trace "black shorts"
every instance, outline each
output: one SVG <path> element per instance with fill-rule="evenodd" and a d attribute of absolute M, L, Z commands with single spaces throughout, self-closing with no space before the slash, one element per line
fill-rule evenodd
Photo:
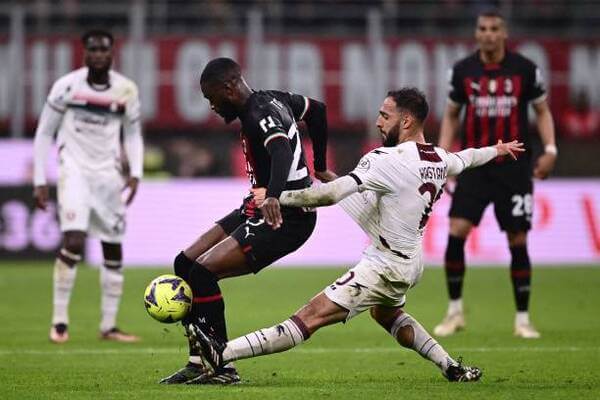
<path fill-rule="evenodd" d="M 245 254 L 247 263 L 251 270 L 255 273 L 288 254 L 292 253 L 305 243 L 312 233 L 316 224 L 316 211 L 305 211 L 299 208 L 292 208 L 282 207 L 283 223 L 279 229 L 275 230 L 263 220 L 260 215 L 256 217 L 247 217 L 240 209 L 236 209 L 217 222 L 229 236 L 233 237 L 240 245 Z"/>
<path fill-rule="evenodd" d="M 456 189 L 453 195 L 449 216 L 467 219 L 477 226 L 480 222 L 485 209 L 490 203 L 494 203 L 494 211 L 501 230 L 511 232 L 530 231 L 533 211 L 533 185 L 531 171 L 529 163 L 521 162 L 510 162 L 498 164 L 493 161 L 484 166 L 467 170 L 458 176 Z"/>

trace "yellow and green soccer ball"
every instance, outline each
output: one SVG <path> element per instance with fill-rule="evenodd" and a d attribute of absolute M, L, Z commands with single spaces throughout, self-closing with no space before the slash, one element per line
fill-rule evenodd
<path fill-rule="evenodd" d="M 145 290 L 144 299 L 145 308 L 149 315 L 158 321 L 165 323 L 174 323 L 184 318 L 191 308 L 192 302 L 192 291 L 189 285 L 181 278 L 174 275 L 166 274 L 158 277 L 151 281 Z"/>

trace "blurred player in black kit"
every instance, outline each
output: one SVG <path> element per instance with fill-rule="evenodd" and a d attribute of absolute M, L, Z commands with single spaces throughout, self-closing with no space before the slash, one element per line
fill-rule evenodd
<path fill-rule="evenodd" d="M 458 178 L 451 205 L 449 238 L 445 256 L 445 268 L 450 301 L 446 317 L 433 331 L 437 336 L 448 336 L 463 328 L 465 324 L 462 303 L 462 288 L 465 269 L 464 244 L 473 226 L 478 225 L 485 209 L 490 203 L 494 204 L 495 215 L 501 229 L 506 232 L 511 256 L 511 275 L 517 311 L 515 320 L 514 335 L 524 338 L 537 338 L 541 336 L 530 322 L 528 312 L 531 275 L 531 265 L 527 249 L 527 234 L 531 227 L 533 200 L 531 142 L 528 130 L 528 103 L 532 104 L 535 112 L 537 129 L 544 146 L 544 153 L 535 161 L 533 176 L 544 180 L 553 169 L 557 154 L 553 121 L 539 67 L 520 54 L 506 50 L 507 30 L 504 17 L 492 9 L 478 16 L 475 36 L 479 50 L 455 64 L 450 75 L 450 90 L 448 102 L 442 121 L 439 146 L 449 150 L 460 125 L 459 116 L 462 106 L 466 107 L 461 148 L 485 146 L 495 143 L 499 140 L 524 142 L 527 150 L 517 161 L 505 158 L 478 169 L 467 171 Z"/>
<path fill-rule="evenodd" d="M 311 235 L 316 223 L 316 212 L 311 209 L 280 207 L 278 198 L 283 190 L 309 188 L 312 182 L 306 162 L 296 121 L 304 121 L 313 144 L 315 176 L 322 181 L 335 180 L 335 175 L 326 166 L 327 124 L 325 104 L 300 95 L 277 91 L 253 91 L 242 77 L 240 65 L 228 58 L 218 58 L 209 62 L 202 72 L 200 80 L 201 88 L 212 109 L 228 123 L 238 119 L 241 123 L 241 139 L 246 161 L 246 169 L 252 188 L 240 207 L 221 219 L 175 259 L 174 271 L 191 285 L 194 296 L 192 311 L 184 320 L 184 326 L 195 322 L 227 341 L 223 299 L 218 283 L 219 279 L 255 273 L 286 255 L 298 249 Z M 234 384 L 240 381 L 239 375 L 231 363 L 212 373 L 201 364 L 200 351 L 190 343 L 190 356 L 188 364 L 160 382 L 166 384 Z M 262 195 L 266 188 L 266 198 L 259 208 L 255 203 L 253 191 L 260 190 Z M 275 221 L 271 226 L 264 220 Z"/>

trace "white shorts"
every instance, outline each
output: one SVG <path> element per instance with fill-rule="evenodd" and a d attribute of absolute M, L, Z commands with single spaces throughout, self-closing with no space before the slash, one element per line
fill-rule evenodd
<path fill-rule="evenodd" d="M 330 300 L 349 311 L 346 321 L 378 304 L 387 307 L 402 307 L 405 303 L 408 289 L 416 285 L 422 276 L 423 268 L 421 253 L 409 260 L 405 260 L 378 249 L 372 245 L 365 250 L 362 258 L 358 264 L 325 289 L 324 293 Z"/>
<path fill-rule="evenodd" d="M 97 237 L 102 241 L 112 243 L 121 243 L 125 228 L 125 205 L 121 196 L 124 185 L 124 179 L 117 170 L 112 170 L 90 173 L 82 171 L 78 168 L 69 168 L 63 164 L 59 174 L 57 189 L 60 227 L 62 232 L 75 230 L 84 231 L 93 236 Z"/>

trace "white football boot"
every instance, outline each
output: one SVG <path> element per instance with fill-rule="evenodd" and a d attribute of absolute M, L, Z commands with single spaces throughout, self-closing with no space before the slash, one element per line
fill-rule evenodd
<path fill-rule="evenodd" d="M 441 323 L 436 326 L 433 331 L 436 336 L 440 337 L 444 337 L 452 335 L 461 330 L 465 328 L 466 325 L 464 315 L 462 312 L 456 312 L 451 314 L 447 314 L 444 318 Z"/>

